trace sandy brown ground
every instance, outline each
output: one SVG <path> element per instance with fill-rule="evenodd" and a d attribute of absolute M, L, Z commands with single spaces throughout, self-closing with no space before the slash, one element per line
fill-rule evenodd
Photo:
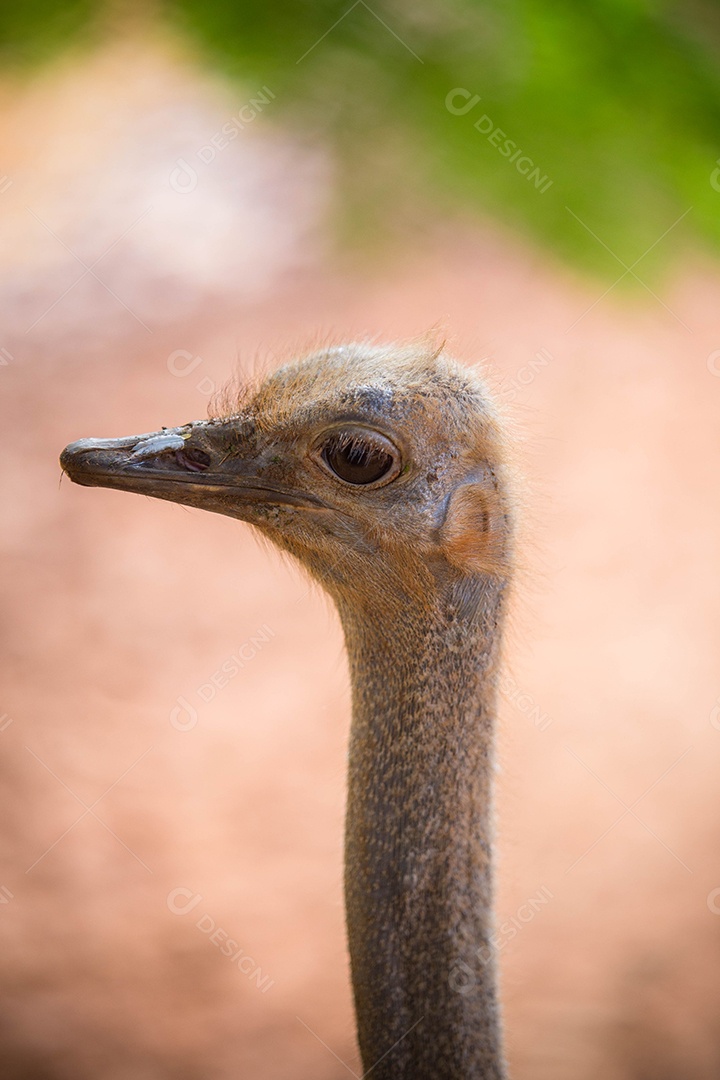
<path fill-rule="evenodd" d="M 239 523 L 123 494 L 59 484 L 58 451 L 74 437 L 139 432 L 205 415 L 209 388 L 261 353 L 268 362 L 317 334 L 408 336 L 442 320 L 464 362 L 488 357 L 496 388 L 513 405 L 526 477 L 525 536 L 499 733 L 499 938 L 509 1058 L 517 1080 L 709 1080 L 720 1075 L 720 1027 L 717 1020 L 720 957 L 718 576 L 720 357 L 716 268 L 687 265 L 662 290 L 662 305 L 648 294 L 631 303 L 603 285 L 580 284 L 525 247 L 488 228 L 438 227 L 409 254 L 390 253 L 372 273 L 344 270 L 322 257 L 319 240 L 305 264 L 295 256 L 303 229 L 287 225 L 259 288 L 243 266 L 220 287 L 152 257 L 152 215 L 102 263 L 102 275 L 132 313 L 90 275 L 55 303 L 77 274 L 73 259 L 20 215 L 24 204 L 62 224 L 92 262 L 136 214 L 101 193 L 88 209 L 41 177 L 43 135 L 68 125 L 78 134 L 74 159 L 106 167 L 112 150 L 96 151 L 73 109 L 41 119 L 50 94 L 34 88 L 4 123 L 35 107 L 41 134 L 17 156 L 11 197 L 17 240 L 4 270 L 0 426 L 4 629 L 0 737 L 3 829 L 0 874 L 0 1073 L 9 1080 L 335 1078 L 358 1072 L 343 929 L 341 855 L 349 686 L 338 622 L 328 602 Z M 261 973 L 244 972 L 209 937 L 220 927 Z M 212 696 L 207 686 L 226 660 L 248 656 L 241 670 Z M 190 375 L 173 375 L 167 361 L 178 352 L 201 359 Z M 109 235 L 98 243 L 82 222 L 92 211 Z M 178 101 L 165 75 L 157 100 Z M 155 204 L 167 185 L 167 170 L 157 169 Z M 302 203 L 296 220 L 312 223 L 314 211 Z"/>

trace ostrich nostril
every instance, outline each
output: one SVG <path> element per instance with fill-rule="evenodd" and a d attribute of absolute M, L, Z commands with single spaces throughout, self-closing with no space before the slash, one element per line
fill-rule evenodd
<path fill-rule="evenodd" d="M 206 452 L 196 448 L 190 447 L 186 447 L 176 451 L 175 457 L 178 464 L 189 471 L 194 471 L 199 472 L 204 471 L 211 465 L 211 458 Z"/>

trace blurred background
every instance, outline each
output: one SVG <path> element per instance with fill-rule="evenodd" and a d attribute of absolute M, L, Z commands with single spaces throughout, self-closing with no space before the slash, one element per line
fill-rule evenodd
<path fill-rule="evenodd" d="M 342 918 L 341 857 L 349 694 L 341 631 L 329 601 L 238 523 L 163 503 L 61 484 L 57 453 L 76 437 L 125 435 L 198 419 L 233 373 L 262 371 L 326 339 L 410 337 L 436 327 L 462 362 L 482 365 L 514 419 L 524 475 L 524 542 L 503 687 L 499 744 L 497 933 L 510 1064 L 517 1080 L 708 1080 L 720 1076 L 720 813 L 720 655 L 717 485 L 720 397 L 720 11 L 715 3 L 628 0 L 411 3 L 388 0 L 263 5 L 217 0 L 26 3 L 0 10 L 0 457 L 4 675 L 0 692 L 0 1074 L 8 1080 L 225 1080 L 241 1076 L 333 1080 L 359 1073 Z"/>

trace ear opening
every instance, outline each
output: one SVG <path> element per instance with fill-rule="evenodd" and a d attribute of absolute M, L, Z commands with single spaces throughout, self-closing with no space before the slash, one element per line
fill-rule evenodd
<path fill-rule="evenodd" d="M 438 538 L 444 554 L 448 561 L 463 573 L 499 577 L 507 577 L 510 566 L 510 522 L 508 513 L 498 492 L 496 482 L 492 472 L 488 470 L 487 480 L 462 484 L 452 492 L 449 499 L 445 518 L 440 528 Z"/>

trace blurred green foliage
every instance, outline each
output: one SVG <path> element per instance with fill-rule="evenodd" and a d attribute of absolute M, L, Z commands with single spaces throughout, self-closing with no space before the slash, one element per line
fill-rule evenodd
<path fill-rule="evenodd" d="M 48 59 L 66 45 L 86 38 L 91 30 L 98 8 L 97 0 L 69 0 L 62 4 L 48 0 L 29 0 L 18 5 L 0 0 L 0 62 L 3 70 L 39 64 Z"/>
<path fill-rule="evenodd" d="M 414 228 L 466 204 L 523 230 L 566 258 L 618 276 L 654 244 L 637 269 L 644 276 L 689 243 L 720 247 L 720 50 L 720 9 L 716 3 L 676 3 L 648 0 L 450 0 L 440 3 L 381 0 L 284 0 L 270 5 L 228 0 L 165 0 L 154 14 L 194 40 L 199 57 L 238 81 L 238 108 L 265 85 L 275 94 L 271 110 L 300 137 L 323 138 L 337 149 L 346 224 L 355 223 L 355 241 L 380 230 Z M 27 0 L 19 10 L 5 8 L 0 15 L 0 55 L 7 60 L 39 57 L 81 32 L 91 17 L 92 0 L 71 0 L 62 5 Z M 466 113 L 457 110 L 476 96 L 480 97 Z M 682 221 L 659 239 L 684 214 Z"/>

